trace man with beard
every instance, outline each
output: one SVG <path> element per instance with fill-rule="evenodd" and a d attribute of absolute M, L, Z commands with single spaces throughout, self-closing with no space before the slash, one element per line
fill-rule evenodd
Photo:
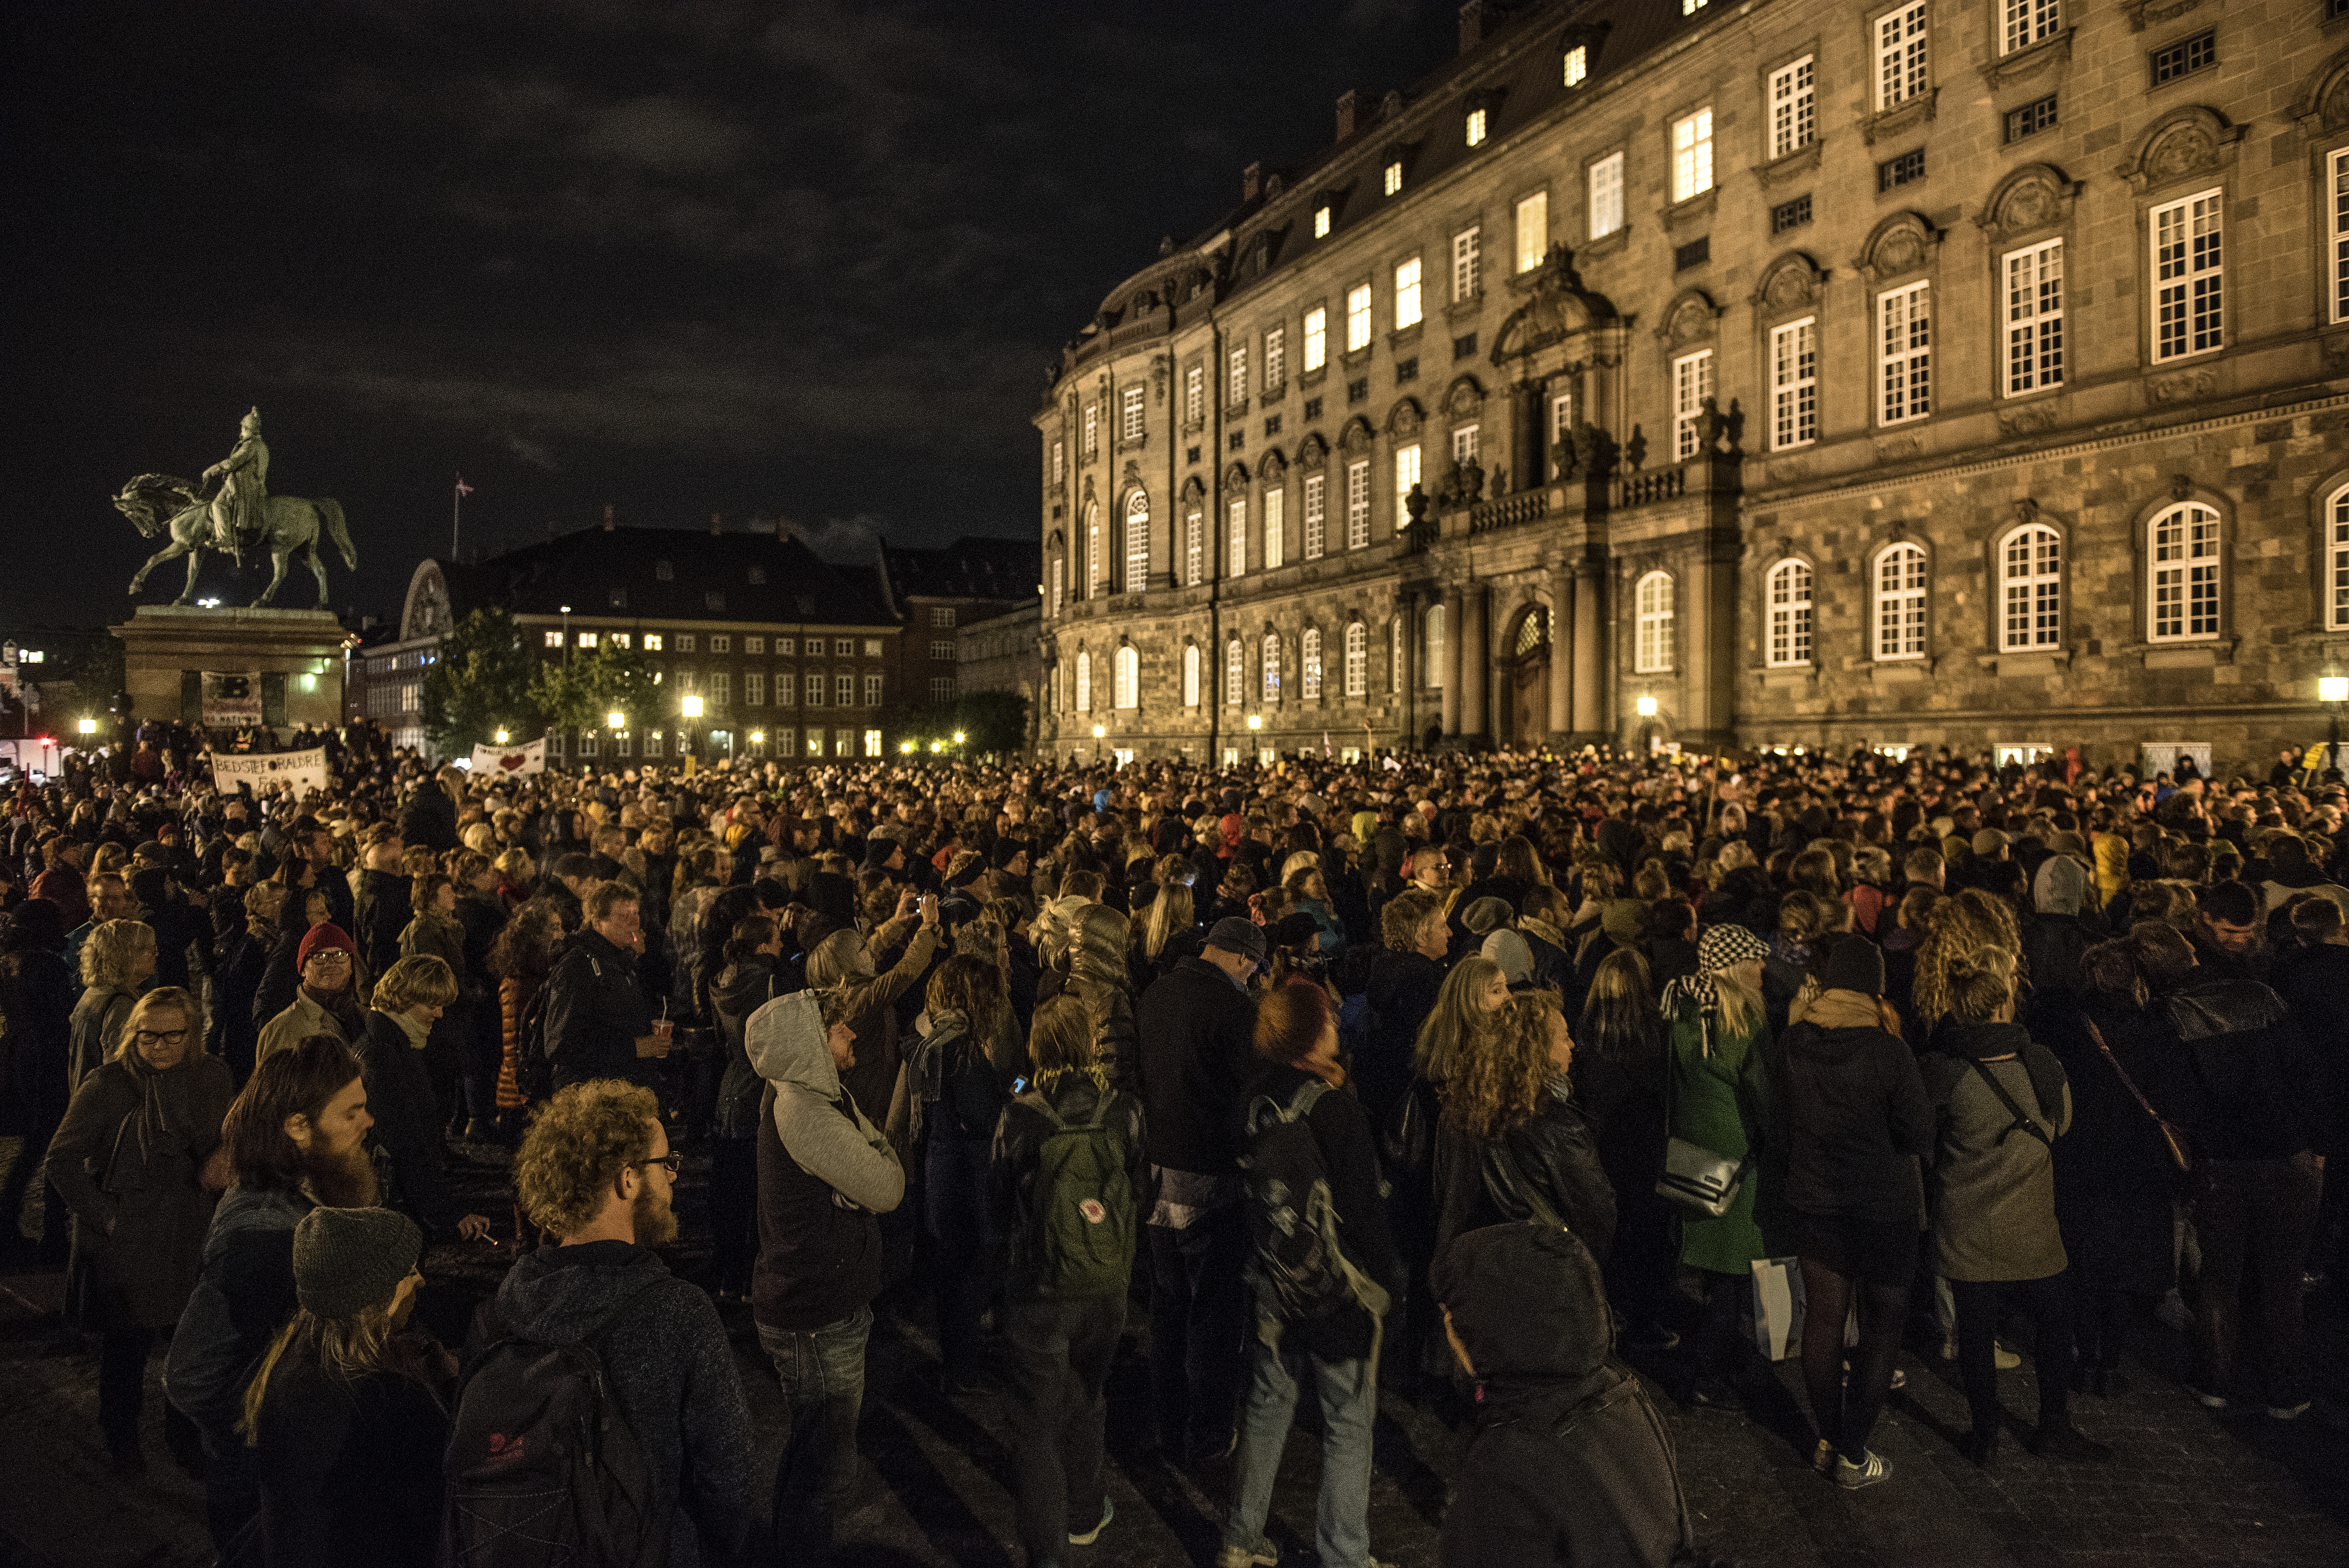
<path fill-rule="evenodd" d="M 670 1564 L 733 1561 L 750 1523 L 754 1436 L 724 1329 L 707 1294 L 671 1274 L 655 1251 L 678 1234 L 671 1200 L 681 1157 L 672 1153 L 653 1091 L 606 1078 L 560 1088 L 531 1122 L 515 1161 L 516 1188 L 523 1212 L 558 1242 L 521 1257 L 476 1321 L 469 1361 L 493 1339 L 508 1337 L 554 1347 L 593 1339 L 620 1408 L 652 1474 L 651 1516 L 682 1515 L 670 1532 Z"/>
<path fill-rule="evenodd" d="M 222 1551 L 260 1508 L 252 1451 L 234 1430 L 251 1371 L 297 1305 L 293 1260 L 295 1227 L 315 1206 L 367 1207 L 377 1202 L 377 1185 L 364 1140 L 371 1123 L 359 1063 L 339 1037 L 317 1033 L 264 1059 L 227 1112 L 217 1161 L 225 1160 L 229 1186 L 214 1212 L 203 1248 L 201 1273 L 171 1339 L 165 1376 L 166 1395 L 198 1427 L 207 1459 L 205 1480 L 208 1523 Z"/>

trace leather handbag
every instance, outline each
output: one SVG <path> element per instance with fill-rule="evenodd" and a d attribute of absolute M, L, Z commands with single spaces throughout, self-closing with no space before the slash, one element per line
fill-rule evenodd
<path fill-rule="evenodd" d="M 2124 1068 L 2093 1021 L 2088 1021 L 2087 1026 L 2092 1038 L 2121 1083 L 2142 1110 L 2155 1124 L 2167 1147 L 2170 1158 L 2182 1173 L 2191 1173 L 2193 1164 L 2183 1130 L 2159 1114 Z"/>
<path fill-rule="evenodd" d="M 1737 1201 L 1746 1161 L 1726 1158 L 1687 1140 L 1673 1135 L 1667 1140 L 1663 1171 L 1655 1188 L 1656 1193 L 1714 1219 L 1725 1215 Z"/>

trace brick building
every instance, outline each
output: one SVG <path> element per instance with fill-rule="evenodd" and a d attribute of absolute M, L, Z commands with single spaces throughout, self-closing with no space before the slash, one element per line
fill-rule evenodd
<path fill-rule="evenodd" d="M 1038 594 L 1039 549 L 1028 540 L 965 536 L 940 549 L 880 545 L 873 574 L 885 603 L 900 620 L 905 631 L 892 646 L 892 688 L 907 706 L 952 701 L 958 690 L 958 628 L 971 622 L 991 619 L 1020 603 L 1034 603 Z"/>
<path fill-rule="evenodd" d="M 1025 747 L 1031 751 L 1037 744 L 1041 722 L 1044 666 L 1040 651 L 1040 602 L 1031 595 L 1015 609 L 986 619 L 970 621 L 957 628 L 957 682 L 962 694 L 1007 690 L 1019 696 L 1026 703 Z"/>
<path fill-rule="evenodd" d="M 1340 97 L 1333 144 L 1288 170 L 1247 169 L 1237 206 L 1118 285 L 1067 351 L 1039 413 L 1048 747 L 1082 749 L 1099 723 L 1116 749 L 1222 760 L 1258 748 L 1651 738 L 1694 743 L 2080 748 L 2089 762 L 2138 761 L 2140 744 L 2209 748 L 2222 764 L 2316 733 L 2315 677 L 2342 671 L 2349 638 L 2349 5 L 2339 0 L 2089 4 L 2083 0 L 1593 0 L 1461 10 L 1461 55 L 1408 92 Z"/>

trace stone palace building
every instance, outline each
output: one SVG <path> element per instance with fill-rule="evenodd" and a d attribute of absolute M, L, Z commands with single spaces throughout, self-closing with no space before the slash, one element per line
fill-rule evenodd
<path fill-rule="evenodd" d="M 2316 678 L 2349 670 L 2349 0 L 1590 0 L 1462 8 L 1460 55 L 1411 91 L 1340 97 L 1332 144 L 1292 169 L 1248 168 L 1237 208 L 1118 284 L 1061 358 L 1039 413 L 1046 748 L 1218 760 L 1284 750 L 1600 740 L 1741 746 L 1991 746 L 2025 757 L 2075 747 L 2095 765 L 2187 747 L 2224 765 L 2324 733 Z"/>

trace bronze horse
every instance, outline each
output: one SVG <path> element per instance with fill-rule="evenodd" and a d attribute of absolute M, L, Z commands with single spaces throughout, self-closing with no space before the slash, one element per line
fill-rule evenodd
<path fill-rule="evenodd" d="M 196 486 L 173 475 L 146 474 L 130 480 L 112 500 L 146 538 L 167 531 L 172 542 L 148 559 L 130 582 L 129 593 L 139 594 L 149 573 L 160 563 L 182 556 L 188 557 L 186 586 L 175 604 L 193 603 L 202 550 L 222 550 L 215 541 L 208 500 Z M 356 569 L 356 551 L 338 502 L 331 498 L 310 499 L 272 495 L 265 501 L 265 525 L 254 547 L 271 555 L 274 573 L 253 606 L 269 605 L 285 577 L 290 559 L 302 552 L 318 583 L 318 607 L 326 607 L 328 583 L 316 547 L 322 531 L 331 539 L 348 569 Z"/>

